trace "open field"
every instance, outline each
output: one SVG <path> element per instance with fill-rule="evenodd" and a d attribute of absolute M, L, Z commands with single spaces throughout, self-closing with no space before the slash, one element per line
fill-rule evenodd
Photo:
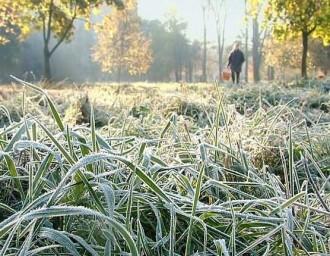
<path fill-rule="evenodd" d="M 248 255 L 325 255 L 330 253 L 330 97 L 327 86 L 317 82 L 304 86 L 281 87 L 275 84 L 249 85 L 243 88 L 209 84 L 173 84 L 93 85 L 62 86 L 42 90 L 33 84 L 0 86 L 0 255 L 128 255 Z"/>
<path fill-rule="evenodd" d="M 155 1 L 141 0 L 0 0 L 0 256 L 99 256 L 310 256 L 330 256 L 330 0 L 246 0 L 242 1 L 208 0 L 197 1 L 187 0 Z"/>

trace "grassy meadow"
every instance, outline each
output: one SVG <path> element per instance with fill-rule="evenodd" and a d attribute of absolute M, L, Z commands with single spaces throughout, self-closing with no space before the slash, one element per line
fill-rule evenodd
<path fill-rule="evenodd" d="M 319 82 L 285 85 L 265 83 L 236 87 L 220 84 L 97 84 L 45 86 L 17 81 L 14 85 L 0 86 L 0 255 L 236 255 L 329 255 L 330 249 L 330 95 L 326 86 Z"/>

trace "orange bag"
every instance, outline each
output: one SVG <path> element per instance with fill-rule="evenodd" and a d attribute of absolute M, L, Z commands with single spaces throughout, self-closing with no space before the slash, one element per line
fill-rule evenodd
<path fill-rule="evenodd" d="M 226 81 L 230 80 L 231 76 L 231 70 L 227 68 L 223 70 L 222 74 L 222 78 L 225 82 Z"/>

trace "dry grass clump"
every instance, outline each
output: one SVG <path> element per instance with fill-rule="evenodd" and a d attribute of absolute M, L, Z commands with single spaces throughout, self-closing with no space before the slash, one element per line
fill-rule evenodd
<path fill-rule="evenodd" d="M 70 100 L 70 104 L 66 109 L 64 115 L 64 122 L 65 122 L 71 125 L 75 125 L 88 124 L 90 123 L 91 108 L 91 104 L 88 95 L 84 94 L 81 95 L 80 95 L 75 99 L 71 101 Z M 96 127 L 102 127 L 108 124 L 110 113 L 105 112 L 102 108 L 103 107 L 97 107 L 94 109 L 95 115 L 95 123 Z"/>

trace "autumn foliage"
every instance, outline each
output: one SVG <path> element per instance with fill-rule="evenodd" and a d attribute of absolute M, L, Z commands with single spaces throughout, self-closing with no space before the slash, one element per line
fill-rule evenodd
<path fill-rule="evenodd" d="M 130 0 L 125 2 L 125 10 L 113 10 L 110 15 L 105 18 L 102 24 L 97 27 L 97 43 L 93 50 L 93 59 L 101 65 L 102 71 L 112 73 L 117 72 L 119 80 L 122 73 L 126 72 L 133 75 L 145 74 L 148 70 L 152 61 L 152 56 L 150 46 L 151 42 L 143 33 L 140 28 L 140 19 L 137 14 L 137 4 L 136 0 Z"/>
<path fill-rule="evenodd" d="M 17 31 L 19 38 L 24 39 L 28 37 L 33 32 L 41 32 L 43 37 L 44 71 L 44 76 L 47 80 L 51 80 L 51 73 L 50 60 L 53 54 L 63 42 L 71 40 L 75 32 L 74 22 L 79 18 L 88 22 L 90 17 L 93 12 L 102 6 L 109 4 L 113 4 L 119 7 L 123 7 L 121 0 L 70 0 L 72 1 L 64 0 L 0 0 L 0 30 L 4 30 L 5 33 L 0 33 L 0 44 L 8 42 L 8 34 L 12 34 Z M 56 39 L 52 42 L 50 41 Z"/>
<path fill-rule="evenodd" d="M 324 43 L 329 43 L 330 12 L 330 0 L 316 0 L 312 1 L 308 0 L 270 0 L 265 15 L 271 23 L 272 27 L 273 33 L 277 38 L 285 40 L 286 39 L 301 37 L 303 47 L 301 63 L 301 73 L 302 77 L 307 78 L 307 67 L 308 45 L 310 37 L 318 37 L 322 39 Z"/>

